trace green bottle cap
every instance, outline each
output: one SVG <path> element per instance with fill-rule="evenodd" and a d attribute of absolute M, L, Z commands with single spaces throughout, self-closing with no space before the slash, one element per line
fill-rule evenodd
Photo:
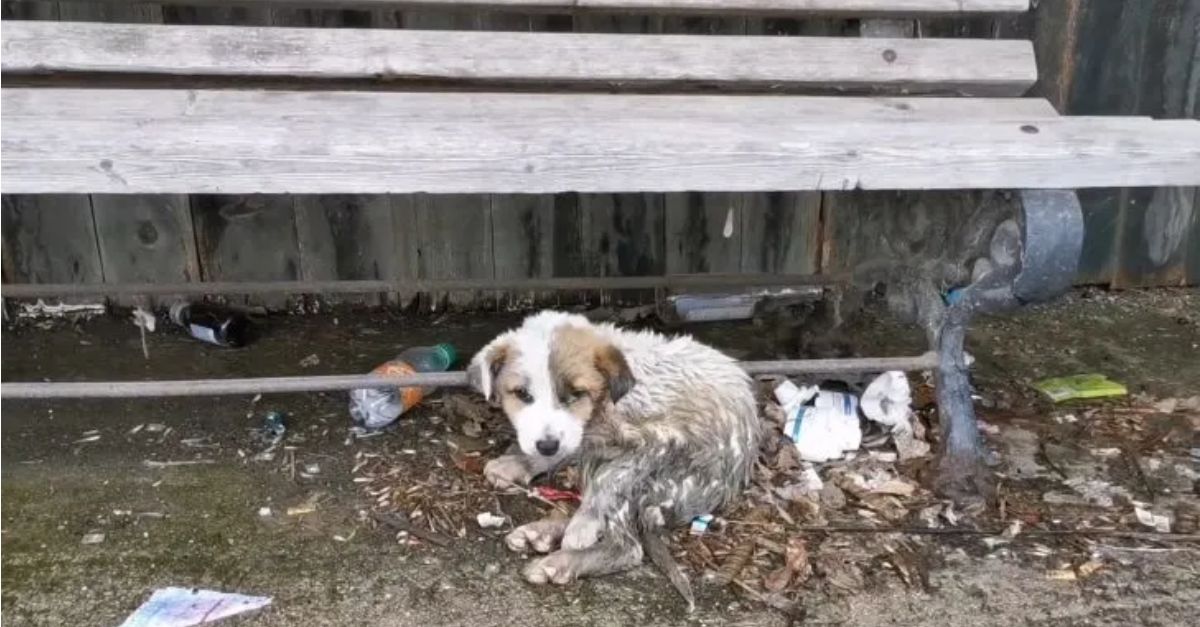
<path fill-rule="evenodd" d="M 434 348 L 442 352 L 446 356 L 448 367 L 453 366 L 457 359 L 457 351 L 451 344 L 445 343 L 438 343 Z"/>

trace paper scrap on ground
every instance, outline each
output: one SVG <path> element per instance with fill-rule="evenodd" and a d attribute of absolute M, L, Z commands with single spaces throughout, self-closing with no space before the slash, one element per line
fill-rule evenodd
<path fill-rule="evenodd" d="M 261 609 L 271 603 L 271 597 L 259 597 L 205 590 L 174 587 L 157 589 L 149 599 L 122 623 L 122 627 L 183 627 L 210 623 L 245 612 Z"/>
<path fill-rule="evenodd" d="M 497 515 L 487 511 L 477 514 L 477 522 L 480 527 L 485 529 L 502 527 L 507 523 L 507 519 L 503 516 Z"/>
<path fill-rule="evenodd" d="M 1054 402 L 1061 402 L 1069 400 L 1123 396 L 1128 393 L 1126 387 L 1120 383 L 1109 380 L 1104 374 L 1082 374 L 1073 376 L 1047 379 L 1035 383 L 1034 387 L 1046 395 Z"/>

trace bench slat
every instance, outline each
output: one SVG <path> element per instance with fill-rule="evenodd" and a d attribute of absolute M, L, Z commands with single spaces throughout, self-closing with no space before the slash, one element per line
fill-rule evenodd
<path fill-rule="evenodd" d="M 945 99 L 933 107 L 940 116 L 903 110 L 895 99 L 717 96 L 647 96 L 442 93 L 4 89 L 1 188 L 4 193 L 500 193 L 892 189 L 1063 188 L 1200 184 L 1200 121 L 1006 116 L 995 100 Z"/>
<path fill-rule="evenodd" d="M 309 79 L 368 79 L 531 84 L 615 83 L 633 85 L 708 84 L 750 89 L 810 87 L 870 91 L 1006 96 L 1023 94 L 1038 78 L 1032 42 L 1013 40 L 929 39 L 922 40 L 778 37 L 710 37 L 679 35 L 637 35 L 227 27 L 51 22 L 17 22 L 4 25 L 2 68 L 6 74 L 65 72 L 188 75 Z"/>
<path fill-rule="evenodd" d="M 814 14 L 821 15 L 934 15 L 1011 13 L 1029 11 L 1030 0 L 167 0 L 159 4 L 213 5 L 250 5 L 384 9 L 416 7 L 491 9 L 573 11 L 577 10 L 622 11 L 654 13 L 724 13 L 790 15 Z"/>

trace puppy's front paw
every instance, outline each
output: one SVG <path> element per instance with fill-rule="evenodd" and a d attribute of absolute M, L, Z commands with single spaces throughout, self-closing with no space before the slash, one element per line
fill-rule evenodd
<path fill-rule="evenodd" d="M 529 583 L 540 584 L 552 583 L 560 585 L 564 585 L 573 581 L 577 575 L 573 557 L 568 551 L 560 551 L 532 561 L 524 568 L 524 576 Z"/>
<path fill-rule="evenodd" d="M 556 548 L 566 526 L 566 519 L 545 519 L 517 527 L 505 537 L 506 546 L 511 550 L 517 552 L 524 552 L 530 550 L 541 553 L 548 553 Z"/>
<path fill-rule="evenodd" d="M 567 526 L 562 539 L 562 549 L 579 550 L 589 548 L 598 542 L 604 529 L 603 521 L 583 513 L 577 513 Z"/>
<path fill-rule="evenodd" d="M 517 455 L 505 455 L 487 462 L 484 468 L 485 479 L 493 486 L 499 489 L 508 489 L 526 486 L 533 477 L 524 459 Z"/>

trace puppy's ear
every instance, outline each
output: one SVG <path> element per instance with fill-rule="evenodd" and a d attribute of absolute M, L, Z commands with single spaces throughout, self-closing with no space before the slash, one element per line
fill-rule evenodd
<path fill-rule="evenodd" d="M 481 394 L 489 401 L 495 401 L 495 380 L 504 366 L 511 353 L 511 342 L 506 338 L 497 338 L 474 356 L 467 370 L 468 382 L 470 386 Z"/>
<path fill-rule="evenodd" d="M 627 394 L 634 386 L 636 382 L 623 353 L 618 349 L 610 344 L 598 349 L 596 355 L 596 369 L 605 377 L 611 401 L 615 403 Z"/>

